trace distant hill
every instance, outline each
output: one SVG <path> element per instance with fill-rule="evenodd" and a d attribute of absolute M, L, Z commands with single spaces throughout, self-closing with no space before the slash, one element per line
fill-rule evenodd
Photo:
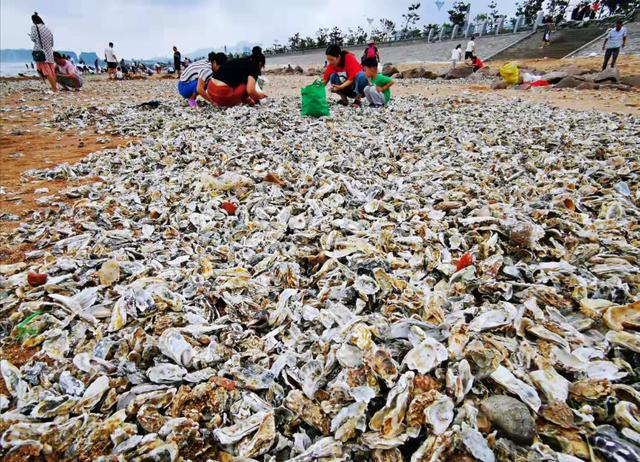
<path fill-rule="evenodd" d="M 94 52 L 81 52 L 79 56 L 79 59 L 83 60 L 86 64 L 90 64 L 92 65 L 98 57 L 98 55 Z"/>
<path fill-rule="evenodd" d="M 28 49 L 0 49 L 0 61 L 5 62 L 32 62 L 32 50 Z M 76 61 L 78 60 L 78 56 L 75 52 L 66 50 L 55 50 L 67 55 L 68 55 Z"/>
<path fill-rule="evenodd" d="M 32 50 L 26 49 L 0 49 L 0 61 L 7 62 L 28 62 L 32 61 Z"/>
<path fill-rule="evenodd" d="M 78 57 L 76 53 L 72 51 L 60 50 L 53 50 L 59 52 L 62 54 L 69 56 L 73 61 L 78 62 Z"/>

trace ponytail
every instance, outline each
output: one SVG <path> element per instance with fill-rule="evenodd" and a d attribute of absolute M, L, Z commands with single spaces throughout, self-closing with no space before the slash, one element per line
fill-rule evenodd
<path fill-rule="evenodd" d="M 31 17 L 33 24 L 37 25 L 40 24 L 44 24 L 44 22 L 38 14 L 39 13 L 35 12 L 34 13 Z"/>

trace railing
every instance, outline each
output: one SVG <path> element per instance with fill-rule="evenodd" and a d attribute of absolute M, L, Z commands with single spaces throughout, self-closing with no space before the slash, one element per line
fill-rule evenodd
<path fill-rule="evenodd" d="M 476 33 L 477 26 L 473 24 L 468 28 L 463 30 L 458 28 L 455 35 L 452 34 L 456 27 L 448 27 L 443 30 L 442 28 L 436 29 L 430 29 L 436 33 L 430 33 L 426 38 L 424 36 L 406 39 L 402 38 L 394 40 L 382 42 L 377 42 L 377 46 L 382 47 L 391 47 L 400 46 L 417 43 L 435 43 L 470 37 Z M 265 54 L 270 57 L 287 56 L 294 56 L 317 53 L 325 50 L 326 46 L 321 47 L 309 48 L 299 50 L 289 50 L 282 52 L 275 53 L 266 49 Z M 513 34 L 514 32 L 513 27 L 502 27 L 497 34 L 494 28 L 490 34 L 485 32 L 483 36 L 489 36 Z M 343 45 L 345 49 L 360 47 L 366 47 L 366 42 L 357 44 Z M 532 27 L 530 24 L 528 27 L 522 27 L 516 32 L 524 32 Z"/>
<path fill-rule="evenodd" d="M 513 18 L 507 21 L 505 17 L 495 24 L 488 21 L 481 23 L 471 23 L 464 27 L 443 25 L 437 28 L 432 28 L 426 37 L 424 36 L 406 39 L 402 38 L 384 42 L 378 42 L 377 46 L 392 47 L 420 43 L 434 43 L 464 39 L 468 38 L 474 35 L 478 37 L 485 37 L 526 32 L 534 32 L 544 25 L 544 14 L 540 11 L 532 23 L 527 23 L 524 16 Z M 567 21 L 557 26 L 560 29 L 568 28 L 601 27 L 612 25 L 618 19 L 629 21 L 638 15 L 638 11 L 635 9 L 621 15 L 611 15 L 603 18 L 584 21 Z M 327 46 L 296 50 L 290 50 L 274 53 L 267 50 L 266 54 L 271 57 L 286 56 L 293 56 L 323 52 Z M 366 47 L 366 42 L 357 44 L 344 45 L 344 49 Z"/>

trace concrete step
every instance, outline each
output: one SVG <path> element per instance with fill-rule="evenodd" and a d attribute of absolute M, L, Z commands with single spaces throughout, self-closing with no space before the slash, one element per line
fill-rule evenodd
<path fill-rule="evenodd" d="M 520 59 L 553 58 L 561 58 L 593 40 L 605 32 L 605 29 L 595 28 L 575 29 L 562 29 L 552 33 L 550 46 L 540 49 L 543 42 L 544 31 L 540 31 L 507 49 L 492 58 L 501 60 Z"/>

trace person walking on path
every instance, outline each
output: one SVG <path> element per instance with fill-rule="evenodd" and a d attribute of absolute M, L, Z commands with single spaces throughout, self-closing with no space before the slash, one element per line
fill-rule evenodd
<path fill-rule="evenodd" d="M 181 74 L 181 54 L 178 50 L 176 46 L 173 46 L 173 56 L 174 68 L 176 75 L 177 78 L 179 78 Z"/>
<path fill-rule="evenodd" d="M 108 79 L 110 80 L 115 79 L 115 76 L 118 65 L 117 57 L 116 56 L 113 47 L 114 46 L 112 42 L 109 42 L 108 46 L 105 50 L 104 55 L 105 53 L 105 60 L 107 64 Z"/>
<path fill-rule="evenodd" d="M 96 74 L 99 74 L 100 72 L 99 64 L 99 60 L 97 57 L 94 63 L 94 69 Z"/>
<path fill-rule="evenodd" d="M 34 44 L 32 55 L 37 67 L 37 70 L 44 79 L 48 80 L 53 92 L 57 92 L 57 85 L 55 71 L 55 63 L 53 53 L 54 40 L 52 32 L 47 27 L 36 11 L 31 17 L 33 24 L 29 35 Z"/>
<path fill-rule="evenodd" d="M 475 36 L 471 36 L 471 37 L 467 44 L 465 54 L 465 63 L 472 60 L 476 53 L 475 38 Z"/>
<path fill-rule="evenodd" d="M 605 52 L 602 70 L 607 68 L 609 60 L 611 59 L 611 67 L 614 68 L 621 49 L 625 47 L 627 38 L 627 29 L 623 25 L 622 20 L 617 20 L 615 27 L 610 30 L 603 44 L 603 49 Z"/>
<path fill-rule="evenodd" d="M 368 43 L 368 45 L 363 54 L 361 62 L 363 63 L 365 59 L 372 58 L 376 59 L 379 63 L 381 62 L 378 48 L 376 47 L 374 39 L 370 39 Z"/>

